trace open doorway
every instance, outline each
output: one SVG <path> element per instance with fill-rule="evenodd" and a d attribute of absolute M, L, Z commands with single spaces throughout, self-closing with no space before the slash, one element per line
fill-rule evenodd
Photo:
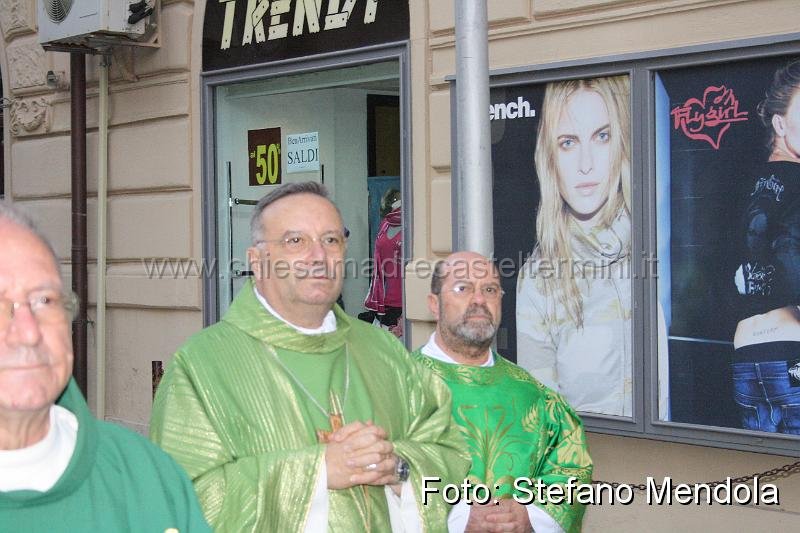
<path fill-rule="evenodd" d="M 283 182 L 316 181 L 324 184 L 339 208 L 349 233 L 345 282 L 340 302 L 345 311 L 354 317 L 365 311 L 365 300 L 385 298 L 387 294 L 402 296 L 402 251 L 397 249 L 398 279 L 376 278 L 373 262 L 376 241 L 387 207 L 393 212 L 391 234 L 394 242 L 401 243 L 403 236 L 401 198 L 400 64 L 398 60 L 221 85 L 215 89 L 215 132 L 217 207 L 217 253 L 219 269 L 218 298 L 220 315 L 224 313 L 235 295 L 247 279 L 246 250 L 250 244 L 249 223 L 255 202 Z M 391 201 L 384 197 L 384 205 L 373 202 L 371 181 L 374 176 L 388 178 L 394 191 Z M 392 284 L 391 290 L 372 291 L 373 283 Z M 390 307 L 402 305 L 392 299 Z"/>

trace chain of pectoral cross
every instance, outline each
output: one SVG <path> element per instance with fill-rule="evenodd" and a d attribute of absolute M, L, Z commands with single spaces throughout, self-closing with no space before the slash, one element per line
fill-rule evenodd
<path fill-rule="evenodd" d="M 302 392 L 309 398 L 313 405 L 319 409 L 322 414 L 328 418 L 330 425 L 330 430 L 316 429 L 317 438 L 319 443 L 328 443 L 332 434 L 344 425 L 344 418 L 343 407 L 346 403 L 350 385 L 350 366 L 349 349 L 347 343 L 345 343 L 345 366 L 344 389 L 342 400 L 340 403 L 337 395 L 333 391 L 329 391 L 329 399 L 330 409 L 326 410 L 311 393 L 306 387 L 279 357 L 276 350 L 270 345 L 265 343 L 268 350 L 276 361 Z"/>

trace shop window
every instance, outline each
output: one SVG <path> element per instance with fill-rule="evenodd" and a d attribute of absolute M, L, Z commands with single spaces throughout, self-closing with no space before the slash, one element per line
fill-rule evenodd
<path fill-rule="evenodd" d="M 370 176 L 399 176 L 401 156 L 400 149 L 400 123 L 399 100 L 398 96 L 370 94 L 367 98 L 368 171 Z"/>
<path fill-rule="evenodd" d="M 251 244 L 249 222 L 255 202 L 281 183 L 315 181 L 325 184 L 342 214 L 348 237 L 344 287 L 339 303 L 346 312 L 402 335 L 402 245 L 404 237 L 402 185 L 400 163 L 403 152 L 400 131 L 400 64 L 396 59 L 357 66 L 278 76 L 220 85 L 214 95 L 217 214 L 216 254 L 220 261 L 220 281 L 217 286 L 220 315 L 225 311 L 250 274 L 246 261 L 246 250 Z M 372 290 L 379 283 L 383 290 Z"/>
<path fill-rule="evenodd" d="M 800 453 L 800 244 L 800 45 L 787 38 L 671 52 L 625 57 L 503 73 L 492 77 L 490 100 L 494 193 L 493 197 L 495 254 L 506 294 L 497 348 L 546 384 L 561 392 L 582 416 L 589 430 L 794 455 Z"/>

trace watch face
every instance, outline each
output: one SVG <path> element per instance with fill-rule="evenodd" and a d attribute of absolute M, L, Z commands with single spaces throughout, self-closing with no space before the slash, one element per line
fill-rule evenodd
<path fill-rule="evenodd" d="M 400 458 L 397 465 L 396 472 L 399 482 L 403 482 L 407 480 L 409 476 L 410 470 L 409 464 L 404 459 Z"/>

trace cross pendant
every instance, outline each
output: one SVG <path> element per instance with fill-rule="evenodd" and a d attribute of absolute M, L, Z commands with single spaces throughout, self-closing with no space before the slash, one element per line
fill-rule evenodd
<path fill-rule="evenodd" d="M 330 405 L 332 409 L 328 416 L 330 427 L 331 429 L 328 431 L 320 429 L 316 429 L 316 434 L 319 443 L 327 444 L 330 441 L 331 435 L 339 429 L 343 427 L 344 423 L 343 413 L 343 409 L 338 397 L 333 391 L 329 391 L 329 397 Z"/>
<path fill-rule="evenodd" d="M 343 418 L 341 414 L 337 413 L 331 413 L 328 418 L 330 423 L 331 430 L 327 431 L 322 429 L 316 429 L 316 433 L 317 437 L 319 443 L 325 444 L 329 443 L 332 434 L 343 426 Z"/>

